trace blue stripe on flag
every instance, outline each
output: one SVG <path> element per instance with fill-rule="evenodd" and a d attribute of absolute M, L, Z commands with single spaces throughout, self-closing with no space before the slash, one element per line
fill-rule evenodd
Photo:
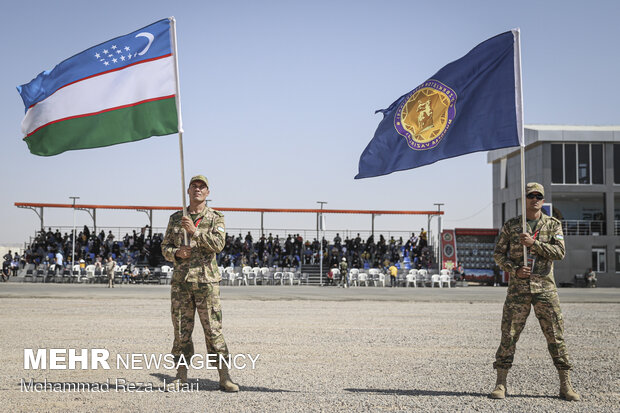
<path fill-rule="evenodd" d="M 117 37 L 90 48 L 67 59 L 57 65 L 50 71 L 44 71 L 29 83 L 16 87 L 22 98 L 26 109 L 45 99 L 59 89 L 66 85 L 88 77 L 112 70 L 116 70 L 138 62 L 159 57 L 171 53 L 170 32 L 170 24 L 169 19 L 163 19 L 150 25 L 126 35 Z"/>

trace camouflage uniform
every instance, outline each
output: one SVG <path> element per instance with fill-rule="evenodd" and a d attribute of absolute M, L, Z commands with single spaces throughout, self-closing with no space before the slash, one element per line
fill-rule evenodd
<path fill-rule="evenodd" d="M 182 353 L 188 360 L 195 353 L 191 336 L 194 328 L 194 317 L 197 310 L 204 332 L 208 353 L 228 356 L 228 349 L 221 331 L 222 323 L 219 282 L 221 278 L 216 260 L 216 254 L 223 249 L 225 242 L 225 227 L 223 214 L 206 206 L 194 220 L 196 231 L 189 239 L 192 250 L 190 258 L 184 259 L 179 258 L 174 255 L 184 241 L 184 235 L 181 223 L 182 211 L 177 212 L 171 215 L 164 239 L 161 245 L 163 256 L 175 265 L 171 285 L 171 312 L 174 329 L 174 344 L 171 352 L 177 361 Z"/>
<path fill-rule="evenodd" d="M 340 284 L 344 287 L 348 287 L 348 265 L 346 261 L 341 261 L 339 265 L 340 275 L 340 281 L 339 279 Z"/>
<path fill-rule="evenodd" d="M 512 366 L 516 344 L 528 318 L 532 305 L 546 339 L 549 351 L 557 370 L 570 370 L 571 366 L 563 335 L 564 325 L 553 273 L 553 260 L 562 260 L 565 255 L 565 246 L 560 220 L 542 214 L 533 232 L 528 225 L 528 233 L 532 235 L 538 232 L 537 238 L 527 252 L 536 258 L 529 278 L 517 278 L 516 270 L 523 265 L 523 246 L 519 241 L 519 235 L 522 231 L 522 220 L 521 216 L 508 220 L 502 228 L 494 253 L 495 261 L 500 268 L 510 274 L 509 285 L 503 311 L 501 330 L 501 342 L 496 354 L 495 369 L 508 369 Z"/>

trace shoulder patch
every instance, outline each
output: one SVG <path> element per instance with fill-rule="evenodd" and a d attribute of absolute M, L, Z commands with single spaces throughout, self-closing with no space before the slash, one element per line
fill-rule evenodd
<path fill-rule="evenodd" d="M 551 220 L 558 224 L 561 224 L 561 221 L 558 219 L 554 217 L 549 217 Z"/>
<path fill-rule="evenodd" d="M 564 238 L 562 234 L 558 234 L 554 236 L 556 237 L 555 238 L 558 240 L 563 240 Z"/>
<path fill-rule="evenodd" d="M 217 230 L 223 233 L 225 232 L 225 229 L 223 227 L 219 226 L 218 225 Z"/>

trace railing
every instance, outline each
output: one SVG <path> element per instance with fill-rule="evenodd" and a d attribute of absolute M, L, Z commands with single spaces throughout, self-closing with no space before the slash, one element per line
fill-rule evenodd
<path fill-rule="evenodd" d="M 614 235 L 620 235 L 620 220 L 615 220 L 614 223 Z"/>
<path fill-rule="evenodd" d="M 582 236 L 595 235 L 606 235 L 606 225 L 605 221 L 599 220 L 562 220 L 562 228 L 565 235 Z M 616 224 L 616 236 L 620 228 Z"/>

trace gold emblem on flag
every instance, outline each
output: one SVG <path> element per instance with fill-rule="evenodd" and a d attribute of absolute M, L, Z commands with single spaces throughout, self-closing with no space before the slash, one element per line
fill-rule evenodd
<path fill-rule="evenodd" d="M 401 120 L 405 129 L 411 132 L 415 141 L 420 142 L 428 142 L 434 139 L 445 128 L 447 121 L 447 111 L 451 101 L 445 93 L 429 88 L 423 88 L 412 95 L 408 100 L 403 109 L 401 116 Z"/>
<path fill-rule="evenodd" d="M 434 148 L 444 136 L 454 119 L 456 94 L 453 90 L 440 82 L 435 80 L 429 80 L 411 92 L 398 109 L 395 118 L 395 127 L 399 134 L 405 137 L 409 146 L 413 149 L 422 150 Z"/>

